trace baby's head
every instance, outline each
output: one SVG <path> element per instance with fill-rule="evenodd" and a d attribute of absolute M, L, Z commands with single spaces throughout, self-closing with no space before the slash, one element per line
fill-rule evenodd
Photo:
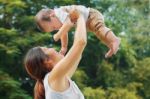
<path fill-rule="evenodd" d="M 59 21 L 54 12 L 54 10 L 50 9 L 43 9 L 41 10 L 36 14 L 35 19 L 36 24 L 39 29 L 44 32 L 51 32 L 55 30 L 58 30 L 62 25 L 63 24 Z"/>

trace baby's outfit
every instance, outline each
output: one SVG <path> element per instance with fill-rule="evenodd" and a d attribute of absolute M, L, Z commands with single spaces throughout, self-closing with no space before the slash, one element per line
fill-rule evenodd
<path fill-rule="evenodd" d="M 74 8 L 81 12 L 83 15 L 86 22 L 87 29 L 92 32 L 94 32 L 97 37 L 101 40 L 104 41 L 105 37 L 109 31 L 111 31 L 110 29 L 105 26 L 104 19 L 103 15 L 97 10 L 92 8 L 87 7 L 80 5 L 71 5 L 69 6 L 62 6 L 59 8 L 55 8 L 54 11 L 57 17 L 62 23 L 63 24 L 68 16 L 69 15 L 69 11 L 71 11 L 71 9 L 75 9 Z"/>

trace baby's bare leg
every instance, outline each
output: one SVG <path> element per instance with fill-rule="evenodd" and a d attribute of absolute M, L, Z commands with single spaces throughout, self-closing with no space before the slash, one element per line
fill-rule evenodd
<path fill-rule="evenodd" d="M 91 8 L 90 10 L 89 17 L 87 22 L 87 26 L 89 29 L 90 30 L 95 33 L 96 37 L 102 41 L 108 48 L 109 46 L 109 50 L 106 54 L 105 57 L 111 57 L 114 53 L 115 55 L 118 50 L 120 42 L 120 39 L 116 36 L 115 35 L 111 30 L 112 29 L 107 28 L 104 23 L 104 19 L 102 14 L 97 10 Z"/>
<path fill-rule="evenodd" d="M 109 50 L 105 55 L 106 59 L 108 57 L 110 57 L 114 54 L 116 54 L 119 48 L 120 43 L 120 39 L 108 28 L 103 25 L 103 27 L 102 25 L 96 33 L 96 35 L 108 48 L 109 46 Z"/>
<path fill-rule="evenodd" d="M 120 42 L 120 38 L 114 35 L 115 34 L 111 31 L 108 31 L 105 35 L 106 40 L 107 44 L 107 45 L 110 49 L 109 50 L 106 54 L 105 57 L 107 57 L 105 58 L 110 57 L 114 54 L 116 54 L 119 48 Z"/>

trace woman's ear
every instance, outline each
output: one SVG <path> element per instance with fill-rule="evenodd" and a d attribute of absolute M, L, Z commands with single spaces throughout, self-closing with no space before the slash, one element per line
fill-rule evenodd
<path fill-rule="evenodd" d="M 44 64 L 48 65 L 51 64 L 52 61 L 50 60 L 46 60 L 45 59 Z"/>
<path fill-rule="evenodd" d="M 48 70 L 51 70 L 53 68 L 53 64 L 52 60 L 45 60 L 44 63 L 46 67 L 44 67 Z"/>
<path fill-rule="evenodd" d="M 45 60 L 44 63 L 46 66 L 46 68 L 49 68 L 49 66 L 52 66 L 52 61 L 50 60 Z"/>

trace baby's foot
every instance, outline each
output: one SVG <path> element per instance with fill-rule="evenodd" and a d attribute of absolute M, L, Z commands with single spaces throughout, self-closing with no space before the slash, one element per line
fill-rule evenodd
<path fill-rule="evenodd" d="M 115 55 L 119 49 L 120 41 L 121 41 L 120 38 L 116 37 L 118 38 L 116 39 L 108 45 L 109 49 L 109 51 L 105 54 L 105 58 L 111 57 L 113 54 Z"/>

